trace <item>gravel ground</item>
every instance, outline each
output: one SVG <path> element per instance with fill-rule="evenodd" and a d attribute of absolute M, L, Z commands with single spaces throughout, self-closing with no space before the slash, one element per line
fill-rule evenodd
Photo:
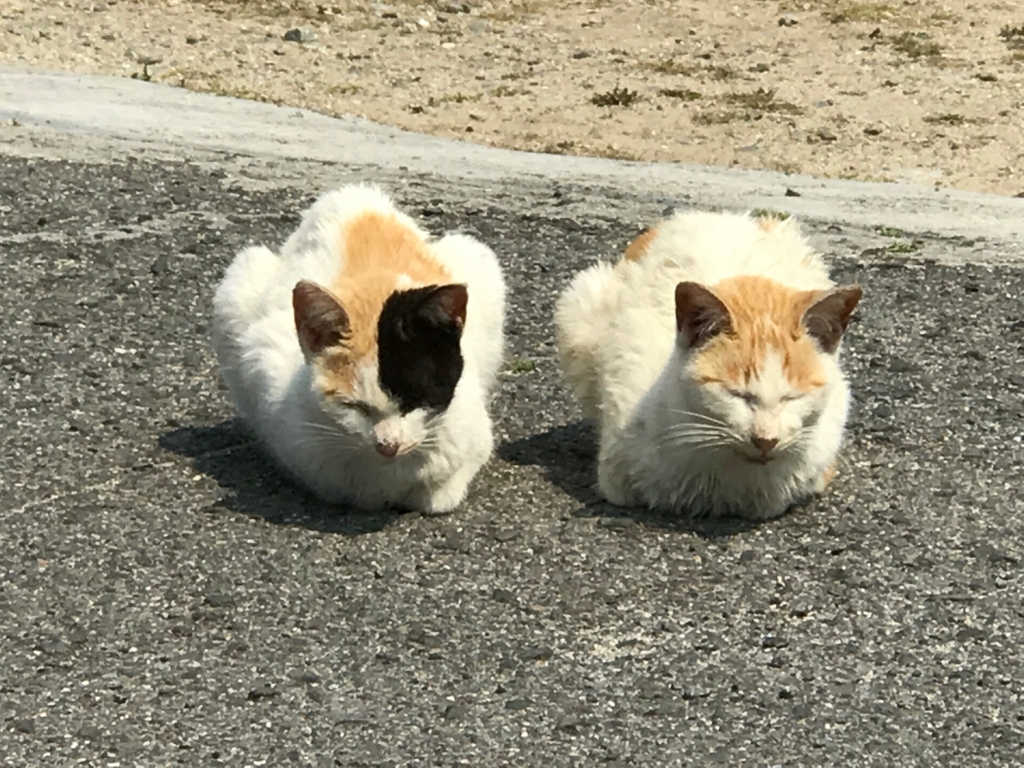
<path fill-rule="evenodd" d="M 511 287 L 509 362 L 495 407 L 501 445 L 461 511 L 448 517 L 358 515 L 325 508 L 280 478 L 233 421 L 206 338 L 211 287 L 236 250 L 248 242 L 280 242 L 315 189 L 308 183 L 263 188 L 224 165 L 115 152 L 109 164 L 0 155 L 0 239 L 6 274 L 0 313 L 0 398 L 7 416 L 1 443 L 0 746 L 5 765 L 308 765 L 312 766 L 575 765 L 1014 765 L 1024 749 L 1024 501 L 1024 398 L 1024 271 L 1004 266 L 954 265 L 977 245 L 910 233 L 815 227 L 811 235 L 831 256 L 837 279 L 862 281 L 866 294 L 845 353 L 857 401 L 841 473 L 827 497 L 776 522 L 698 524 L 642 514 L 626 517 L 598 501 L 592 489 L 592 436 L 557 378 L 550 318 L 553 299 L 575 270 L 620 247 L 646 223 L 635 200 L 618 192 L 617 216 L 581 218 L 564 213 L 612 191 L 540 184 L 470 190 L 406 172 L 382 178 L 404 206 L 434 231 L 456 227 L 483 237 L 501 254 Z"/>
<path fill-rule="evenodd" d="M 1010 195 L 1024 194 L 1024 136 L 1020 118 L 1024 104 L 1024 12 L 1005 0 L 789 0 L 734 3 L 687 0 L 500 0 L 367 2 L 355 0 L 4 0 L 0 9 L 0 64 L 141 78 L 197 90 L 308 108 L 332 115 L 354 115 L 417 132 L 530 151 L 776 170 L 836 178 L 901 181 Z"/>

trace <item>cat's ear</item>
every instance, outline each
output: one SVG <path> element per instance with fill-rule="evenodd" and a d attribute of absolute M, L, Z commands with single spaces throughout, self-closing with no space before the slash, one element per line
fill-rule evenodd
<path fill-rule="evenodd" d="M 467 286 L 462 284 L 453 284 L 436 287 L 427 294 L 416 313 L 418 319 L 439 327 L 454 325 L 459 331 L 464 326 L 468 301 L 468 293 Z"/>
<path fill-rule="evenodd" d="M 350 331 L 349 317 L 337 299 L 317 284 L 304 280 L 297 283 L 293 290 L 292 297 L 295 325 L 301 348 L 307 357 L 314 357 L 326 349 L 343 344 Z"/>
<path fill-rule="evenodd" d="M 851 315 L 861 298 L 863 290 L 857 285 L 848 285 L 835 288 L 821 295 L 804 313 L 802 322 L 807 332 L 818 344 L 822 351 L 832 354 L 838 347 Z"/>
<path fill-rule="evenodd" d="M 677 332 L 686 339 L 689 348 L 697 348 L 719 334 L 731 330 L 731 317 L 724 303 L 707 288 L 695 282 L 681 282 L 676 286 L 675 297 Z"/>

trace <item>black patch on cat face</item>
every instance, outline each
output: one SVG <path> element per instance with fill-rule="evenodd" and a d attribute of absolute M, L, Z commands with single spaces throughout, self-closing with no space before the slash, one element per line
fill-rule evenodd
<path fill-rule="evenodd" d="M 378 322 L 378 353 L 379 381 L 382 389 L 399 404 L 402 414 L 419 408 L 444 410 L 450 403 L 463 369 L 460 343 L 468 299 L 466 285 L 446 285 L 396 291 L 386 301 Z"/>

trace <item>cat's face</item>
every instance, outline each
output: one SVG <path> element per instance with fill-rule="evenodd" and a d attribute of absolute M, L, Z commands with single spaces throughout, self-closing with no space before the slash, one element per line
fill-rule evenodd
<path fill-rule="evenodd" d="M 462 373 L 463 363 L 460 346 L 468 296 L 464 285 L 435 286 L 396 291 L 386 300 L 373 333 L 356 333 L 343 306 L 326 289 L 303 280 L 293 290 L 293 306 L 300 345 L 313 370 L 313 386 L 324 410 L 346 434 L 364 437 L 367 450 L 375 450 L 382 460 L 391 460 L 429 446 L 436 417 L 447 409 Z"/>
<path fill-rule="evenodd" d="M 801 443 L 818 419 L 839 373 L 836 357 L 843 332 L 862 294 L 858 286 L 846 286 L 823 292 L 797 291 L 765 278 L 741 277 L 724 281 L 711 290 L 695 283 L 681 283 L 675 292 L 679 343 L 688 351 L 684 379 L 695 389 L 703 414 L 694 418 L 694 446 L 704 439 L 709 446 L 730 448 L 749 462 L 767 464 L 801 448 Z"/>

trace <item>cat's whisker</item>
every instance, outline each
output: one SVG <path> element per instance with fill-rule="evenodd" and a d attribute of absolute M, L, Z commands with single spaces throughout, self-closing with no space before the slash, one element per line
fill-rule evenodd
<path fill-rule="evenodd" d="M 715 438 L 733 442 L 740 442 L 740 437 L 733 431 L 722 428 L 718 429 L 698 429 L 686 427 L 677 427 L 667 429 L 662 432 L 662 437 L 666 439 L 687 438 Z"/>
<path fill-rule="evenodd" d="M 725 447 L 735 445 L 736 441 L 720 437 L 690 436 L 683 435 L 683 436 L 667 436 L 656 444 L 660 447 L 677 446 L 685 446 L 693 448 Z"/>
<path fill-rule="evenodd" d="M 675 415 L 698 419 L 705 423 L 723 426 L 728 426 L 725 421 L 717 417 L 704 413 L 672 408 L 668 410 Z"/>

